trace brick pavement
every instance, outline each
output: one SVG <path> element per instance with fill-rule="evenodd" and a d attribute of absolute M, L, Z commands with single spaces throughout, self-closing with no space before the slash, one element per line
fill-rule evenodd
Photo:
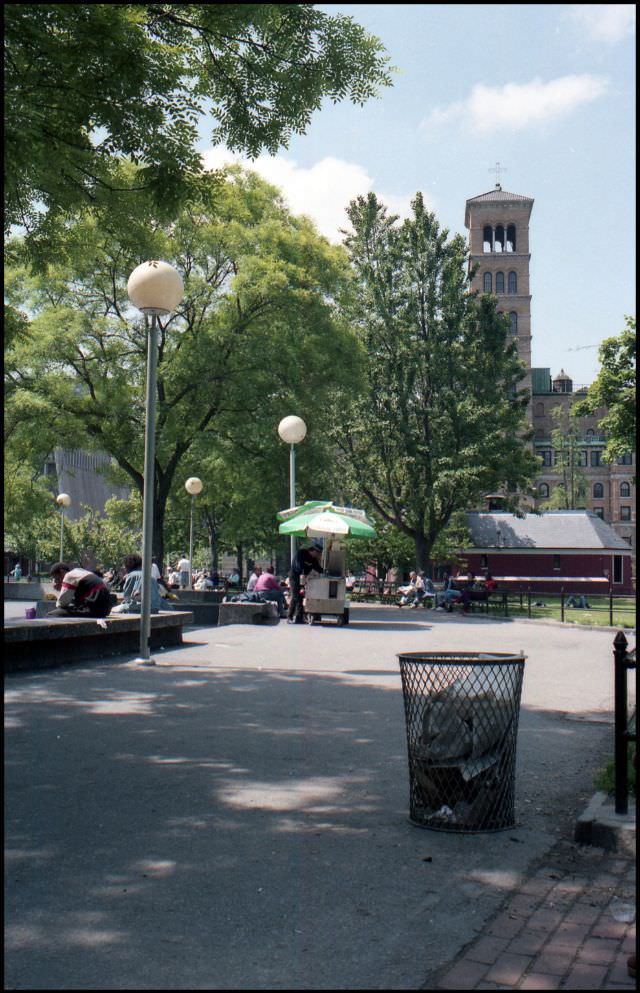
<path fill-rule="evenodd" d="M 544 862 L 503 905 L 478 938 L 468 945 L 453 964 L 430 978 L 423 988 L 467 990 L 496 989 L 557 990 L 561 989 L 594 990 L 635 989 L 637 983 L 628 976 L 627 959 L 635 950 L 635 924 L 616 921 L 613 911 L 617 900 L 635 906 L 635 863 L 631 857 L 562 841 L 546 856 Z"/>

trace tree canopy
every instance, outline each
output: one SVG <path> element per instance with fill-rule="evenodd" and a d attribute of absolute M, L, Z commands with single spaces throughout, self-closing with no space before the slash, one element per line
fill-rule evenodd
<path fill-rule="evenodd" d="M 336 301 L 347 277 L 346 254 L 323 239 L 308 220 L 291 216 L 276 191 L 255 175 L 233 167 L 217 193 L 214 213 L 207 202 L 187 206 L 172 225 L 149 224 L 146 216 L 118 232 L 103 231 L 89 211 L 67 229 L 58 258 L 42 273 L 33 274 L 19 262 L 19 247 L 5 285 L 11 305 L 32 317 L 27 333 L 16 335 L 6 356 L 7 424 L 20 426 L 20 439 L 31 433 L 61 446 L 91 448 L 107 452 L 137 490 L 143 491 L 144 399 L 146 376 L 146 335 L 144 319 L 127 304 L 126 283 L 130 273 L 144 258 L 163 258 L 175 265 L 185 281 L 185 299 L 175 313 L 160 322 L 158 361 L 154 533 L 154 554 L 162 555 L 164 513 L 174 484 L 200 472 L 188 460 L 196 454 L 224 454 L 222 439 L 233 439 L 237 453 L 268 435 L 276 449 L 278 420 L 294 410 L 313 423 L 332 384 L 354 382 L 357 370 L 357 343 L 336 313 Z"/>
<path fill-rule="evenodd" d="M 325 97 L 335 102 L 347 98 L 360 105 L 390 82 L 388 60 L 381 43 L 348 17 L 324 13 L 311 4 L 97 4 L 6 4 L 5 9 L 5 224 L 24 226 L 35 240 L 50 233 L 55 222 L 81 206 L 111 205 L 114 199 L 133 190 L 149 190 L 157 210 L 169 217 L 188 196 L 202 166 L 197 146 L 204 114 L 212 115 L 212 140 L 253 156 L 286 145 L 293 134 L 304 132 Z M 141 167 L 132 183 L 124 183 L 117 163 L 124 157 Z"/>
<path fill-rule="evenodd" d="M 437 541 L 457 512 L 481 503 L 485 494 L 501 488 L 512 495 L 511 507 L 534 476 L 538 464 L 525 445 L 527 393 L 517 387 L 525 372 L 505 318 L 497 313 L 495 297 L 477 297 L 470 290 L 466 243 L 460 235 L 450 239 L 418 194 L 412 204 L 413 215 L 399 225 L 372 193 L 351 203 L 348 214 L 353 228 L 346 241 L 356 279 L 346 309 L 365 349 L 365 389 L 337 413 L 335 437 L 344 461 L 345 472 L 362 493 L 370 509 L 414 540 L 417 567 L 427 568 Z"/>
<path fill-rule="evenodd" d="M 603 458 L 610 462 L 635 450 L 636 442 L 636 319 L 627 315 L 625 319 L 626 327 L 619 335 L 605 339 L 599 349 L 600 370 L 596 379 L 589 387 L 586 397 L 574 405 L 573 412 L 577 417 L 595 413 L 602 408 L 606 408 L 598 424 L 608 437 Z"/>

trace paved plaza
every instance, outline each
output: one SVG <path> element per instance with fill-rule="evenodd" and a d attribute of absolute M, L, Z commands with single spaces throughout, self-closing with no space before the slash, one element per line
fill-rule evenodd
<path fill-rule="evenodd" d="M 573 824 L 593 793 L 593 773 L 612 752 L 613 630 L 353 605 L 351 626 L 234 626 L 186 631 L 184 647 L 157 652 L 155 667 L 142 667 L 129 658 L 8 677 L 5 686 L 6 756 L 5 791 L 7 863 L 5 972 L 7 989 L 399 989 L 454 988 L 560 988 L 553 985 L 528 985 L 522 950 L 518 977 L 505 983 L 497 961 L 513 937 L 499 915 L 536 878 L 539 903 L 558 885 L 557 858 L 574 859 L 584 894 L 588 869 L 603 853 L 580 855 L 571 846 Z M 493 834 L 457 835 L 420 829 L 408 822 L 408 769 L 398 652 L 399 651 L 522 651 L 527 655 L 518 743 L 515 828 Z M 599 927 L 606 928 L 610 900 L 628 901 L 631 880 L 624 858 L 612 874 L 599 867 Z M 614 988 L 608 966 L 592 989 Z M 465 983 L 451 970 L 474 961 Z M 473 957 L 476 941 L 494 940 Z"/>

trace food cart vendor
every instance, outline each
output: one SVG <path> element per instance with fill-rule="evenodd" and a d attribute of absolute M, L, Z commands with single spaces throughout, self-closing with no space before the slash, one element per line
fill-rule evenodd
<path fill-rule="evenodd" d="M 289 577 L 290 583 L 290 599 L 288 611 L 288 619 L 290 623 L 303 623 L 303 611 L 301 591 L 301 582 L 302 576 L 306 576 L 313 570 L 322 573 L 321 560 L 323 548 L 319 541 L 315 541 L 308 547 L 299 549 L 293 560 Z"/>

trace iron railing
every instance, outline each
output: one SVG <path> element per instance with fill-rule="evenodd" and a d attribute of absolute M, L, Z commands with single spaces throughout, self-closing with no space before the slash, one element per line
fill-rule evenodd
<path fill-rule="evenodd" d="M 625 815 L 628 811 L 628 742 L 636 742 L 636 733 L 629 726 L 627 677 L 629 670 L 636 667 L 635 649 L 628 652 L 628 642 L 623 632 L 619 631 L 614 640 L 614 717 L 615 736 L 614 759 L 615 794 L 615 813 Z"/>

